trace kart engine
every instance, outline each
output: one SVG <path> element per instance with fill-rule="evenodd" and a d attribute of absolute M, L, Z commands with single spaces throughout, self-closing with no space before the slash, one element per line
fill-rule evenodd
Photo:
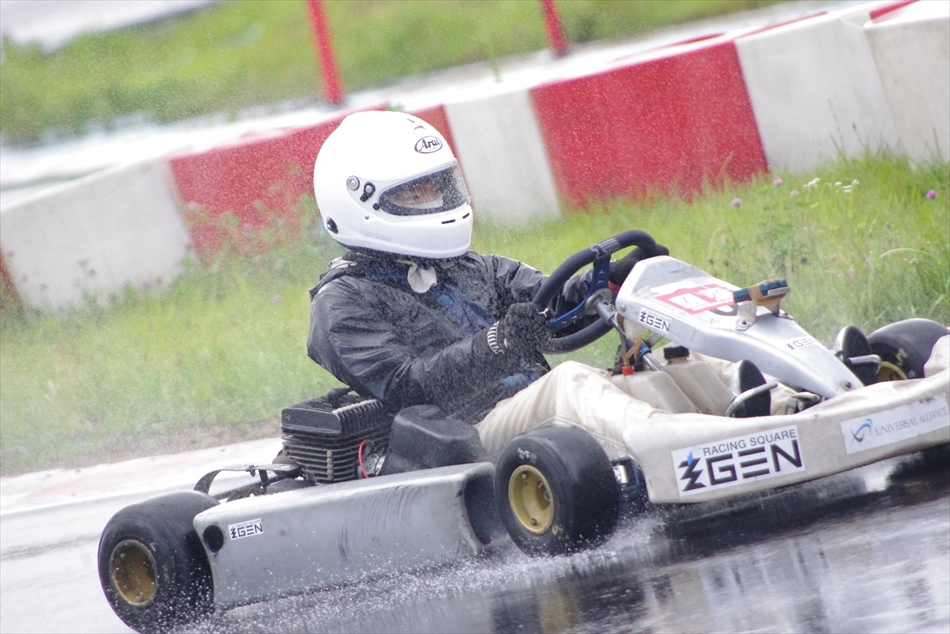
<path fill-rule="evenodd" d="M 355 402 L 334 408 L 325 397 L 303 402 L 282 410 L 281 430 L 284 449 L 301 467 L 304 477 L 316 483 L 324 484 L 357 479 L 361 472 L 359 461 L 361 444 L 363 460 L 369 455 L 378 456 L 384 454 L 388 446 L 394 417 L 385 411 L 381 403 L 374 399 Z"/>

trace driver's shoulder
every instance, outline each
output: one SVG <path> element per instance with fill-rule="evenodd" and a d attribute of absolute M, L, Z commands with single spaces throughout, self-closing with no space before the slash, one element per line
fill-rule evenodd
<path fill-rule="evenodd" d="M 344 257 L 339 257 L 330 262 L 328 269 L 320 278 L 316 285 L 309 291 L 312 301 L 319 296 L 323 297 L 339 293 L 360 292 L 361 287 L 369 284 L 364 268 L 358 260 L 351 260 Z"/>
<path fill-rule="evenodd" d="M 479 254 L 475 252 L 469 252 L 464 259 L 472 265 L 477 266 L 493 276 L 503 275 L 509 272 L 522 269 L 534 271 L 533 267 L 520 261 L 506 256 L 495 254 Z"/>

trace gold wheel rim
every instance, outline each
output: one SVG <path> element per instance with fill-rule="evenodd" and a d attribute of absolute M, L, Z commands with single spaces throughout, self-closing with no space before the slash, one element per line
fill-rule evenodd
<path fill-rule="evenodd" d="M 135 540 L 125 540 L 116 546 L 113 550 L 110 564 L 112 585 L 125 602 L 135 606 L 143 606 L 149 603 L 155 597 L 157 586 L 156 565 L 151 552 L 141 543 Z"/>
<path fill-rule="evenodd" d="M 889 362 L 883 361 L 878 372 L 877 379 L 878 382 L 898 381 L 907 380 L 907 374 L 898 366 Z"/>
<path fill-rule="evenodd" d="M 531 465 L 521 465 L 515 469 L 509 480 L 508 492 L 510 505 L 515 516 L 521 526 L 530 533 L 539 535 L 544 533 L 550 529 L 553 523 L 554 513 L 554 503 L 551 488 L 545 476 L 535 467 Z"/>

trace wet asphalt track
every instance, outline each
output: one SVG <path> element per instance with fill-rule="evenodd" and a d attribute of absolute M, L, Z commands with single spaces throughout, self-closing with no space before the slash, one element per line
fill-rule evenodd
<path fill-rule="evenodd" d="M 950 632 L 950 450 L 941 447 L 925 464 L 919 458 L 890 461 L 739 504 L 671 509 L 626 524 L 602 549 L 569 557 L 531 560 L 509 545 L 485 558 L 422 573 L 398 574 L 350 586 L 239 608 L 217 615 L 197 629 L 201 632 L 711 632 Z M 111 612 L 99 591 L 95 568 L 95 549 L 99 530 L 113 510 L 143 496 L 141 492 L 125 491 L 69 505 L 68 500 L 36 510 L 1 514 L 0 630 L 5 631 L 128 632 Z M 245 454 L 262 449 L 246 443 Z M 157 482 L 166 488 L 175 477 Z M 188 470 L 177 469 L 176 479 Z"/>

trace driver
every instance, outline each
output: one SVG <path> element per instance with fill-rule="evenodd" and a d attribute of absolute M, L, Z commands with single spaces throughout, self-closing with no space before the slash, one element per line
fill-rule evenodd
<path fill-rule="evenodd" d="M 314 190 L 324 224 L 331 237 L 349 249 L 331 265 L 310 293 L 312 301 L 308 356 L 361 395 L 378 399 L 393 413 L 411 405 L 435 404 L 450 418 L 474 424 L 489 455 L 497 455 L 512 438 L 534 427 L 557 424 L 579 425 L 591 433 L 612 459 L 626 454 L 622 434 L 628 422 L 663 413 L 621 391 L 599 370 L 568 361 L 552 371 L 538 347 L 549 335 L 550 318 L 570 310 L 586 296 L 591 272 L 573 277 L 545 310 L 530 301 L 547 276 L 521 262 L 495 255 L 481 255 L 469 250 L 473 223 L 472 206 L 456 159 L 441 134 L 421 119 L 404 113 L 375 111 L 352 114 L 325 140 L 314 165 Z M 650 253 L 638 248 L 610 264 L 610 284 L 619 286 L 638 260 L 669 253 L 659 244 Z"/>

